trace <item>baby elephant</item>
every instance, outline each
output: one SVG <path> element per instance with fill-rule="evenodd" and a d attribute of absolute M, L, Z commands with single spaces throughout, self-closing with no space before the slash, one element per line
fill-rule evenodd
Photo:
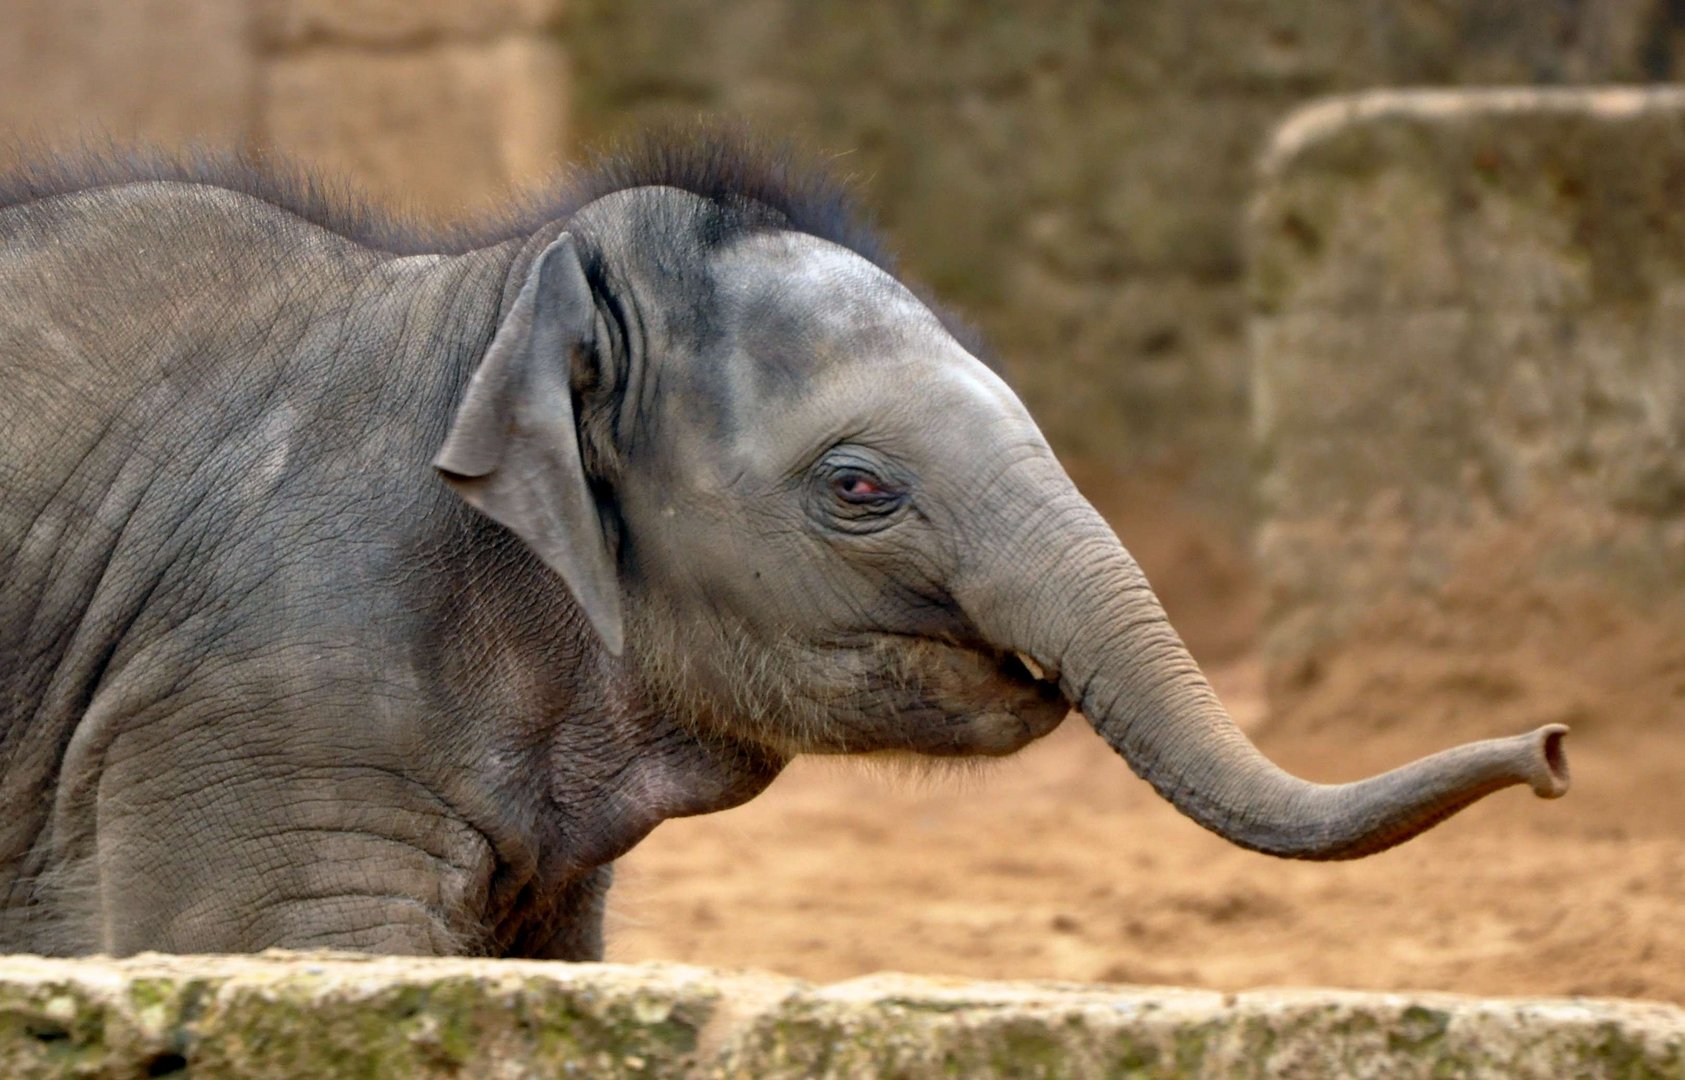
<path fill-rule="evenodd" d="M 832 184 L 741 138 L 697 132 L 603 161 L 539 207 L 478 233 L 430 234 L 322 196 L 320 185 L 232 161 L 137 159 L 49 163 L 0 183 L 0 948 L 62 954 L 331 947 L 409 953 L 596 959 L 612 862 L 666 818 L 723 809 L 755 796 L 795 754 L 894 751 L 943 756 L 1011 754 L 1079 709 L 1127 762 L 1180 810 L 1236 844 L 1288 858 L 1346 859 L 1388 848 L 1511 783 L 1553 798 L 1567 788 L 1562 727 L 1464 746 L 1360 783 L 1328 787 L 1295 780 L 1260 756 L 1219 705 L 1128 552 L 1074 487 L 1019 399 L 942 318 L 901 283 Z"/>

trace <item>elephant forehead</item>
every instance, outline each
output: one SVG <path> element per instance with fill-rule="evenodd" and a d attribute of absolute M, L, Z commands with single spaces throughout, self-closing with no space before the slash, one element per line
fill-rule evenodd
<path fill-rule="evenodd" d="M 849 250 L 805 234 L 771 231 L 749 235 L 722 253 L 716 273 L 722 309 L 742 351 L 762 362 L 818 375 L 826 367 L 903 349 L 918 342 L 946 336 L 935 316 L 895 278 Z"/>
<path fill-rule="evenodd" d="M 899 443 L 935 428 L 967 423 L 979 438 L 995 422 L 1033 425 L 1019 400 L 998 376 L 970 354 L 947 332 L 935 315 L 895 278 L 845 248 L 802 234 L 768 232 L 743 239 L 722 255 L 717 278 L 732 342 L 734 397 L 742 408 L 740 423 L 733 425 L 741 448 L 763 464 L 792 459 L 843 437 L 866 436 Z"/>

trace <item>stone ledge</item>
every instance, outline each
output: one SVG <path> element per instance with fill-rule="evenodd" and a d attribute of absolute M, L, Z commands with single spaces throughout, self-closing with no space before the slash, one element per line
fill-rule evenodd
<path fill-rule="evenodd" d="M 670 966 L 585 965 L 272 953 L 256 957 L 138 957 L 117 961 L 9 957 L 0 962 L 0 1075 L 21 1079 L 93 1076 L 323 1078 L 343 1076 L 650 1077 L 1265 1077 L 1675 1077 L 1685 1074 L 1685 1011 L 1662 1004 L 1592 999 L 1482 999 L 1445 995 L 1302 991 L 1216 992 L 1061 984 L 985 983 L 885 975 L 820 987 L 777 976 Z"/>
<path fill-rule="evenodd" d="M 1512 87 L 1383 89 L 1332 95 L 1311 101 L 1292 112 L 1276 127 L 1260 159 L 1259 170 L 1270 179 L 1291 168 L 1294 160 L 1315 147 L 1339 140 L 1352 126 L 1391 121 L 1439 122 L 1472 118 L 1498 120 L 1543 116 L 1589 116 L 1599 120 L 1620 121 L 1658 113 L 1672 113 L 1685 106 L 1685 87 L 1608 85 L 1584 87 Z"/>

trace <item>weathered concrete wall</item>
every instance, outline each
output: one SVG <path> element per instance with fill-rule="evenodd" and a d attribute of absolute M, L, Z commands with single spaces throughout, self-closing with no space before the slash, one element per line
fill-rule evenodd
<path fill-rule="evenodd" d="M 695 968 L 271 955 L 258 958 L 144 956 L 121 962 L 0 959 L 0 1072 L 12 1080 L 100 1076 L 252 1077 L 276 1080 L 387 1076 L 819 1078 L 1076 1077 L 1391 1080 L 1448 1076 L 1524 1080 L 1676 1077 L 1685 1074 L 1685 1012 L 1667 1005 L 1580 999 L 1491 1000 L 1445 996 L 1292 991 L 1237 994 L 1073 985 L 979 984 L 885 975 L 821 988 L 774 976 L 720 973 Z"/>
<path fill-rule="evenodd" d="M 1248 491 L 1241 220 L 1255 157 L 1276 121 L 1311 96 L 1389 84 L 1638 81 L 1675 77 L 1681 54 L 1678 6 L 1654 0 L 1545 4 L 1508 0 L 1306 2 L 1287 0 L 1012 3 L 822 3 L 577 0 L 568 33 L 579 69 L 579 130 L 593 138 L 660 117 L 723 109 L 849 154 L 838 163 L 862 177 L 912 271 L 977 317 L 1014 365 L 1019 383 L 1058 447 L 1124 463 L 1184 466 L 1208 506 L 1241 516 Z"/>
<path fill-rule="evenodd" d="M 1685 91 L 1595 90 L 1380 93 L 1325 102 L 1302 110 L 1281 128 L 1270 151 L 1253 219 L 1252 334 L 1257 428 L 1264 454 L 1261 556 L 1270 591 L 1266 650 L 1279 677 L 1289 679 L 1326 646 L 1352 636 L 1389 607 L 1416 600 L 1445 608 L 1444 647 L 1481 654 L 1506 647 L 1503 636 L 1544 634 L 1537 603 L 1576 587 L 1657 623 L 1685 612 Z M 1584 651 L 1605 631 L 1582 625 L 1572 628 Z M 1457 590 L 1485 600 L 1453 611 Z M 1660 665 L 1647 678 L 1667 681 Z"/>
<path fill-rule="evenodd" d="M 176 146 L 192 142 L 273 146 L 347 175 L 379 196 L 430 214 L 450 215 L 556 170 L 566 149 L 568 86 L 566 55 L 557 33 L 558 0 L 0 0 L 0 166 L 26 142 L 64 147 L 91 133 Z"/>

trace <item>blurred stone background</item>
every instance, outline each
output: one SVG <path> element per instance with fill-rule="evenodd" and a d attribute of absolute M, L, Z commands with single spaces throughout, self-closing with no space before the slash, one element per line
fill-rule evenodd
<path fill-rule="evenodd" d="M 1685 43 L 1685 8 L 1673 0 L 1277 0 L 852 3 L 710 0 L 0 0 L 0 165 L 18 153 L 18 138 L 59 146 L 94 131 L 173 144 L 191 140 L 271 146 L 347 173 L 376 193 L 434 215 L 457 215 L 543 177 L 584 149 L 655 118 L 730 113 L 839 157 L 887 228 L 909 271 L 979 322 L 1008 361 L 1024 394 L 1062 452 L 1168 479 L 1236 538 L 1250 520 L 1240 221 L 1257 154 L 1273 124 L 1308 97 L 1374 86 L 1642 82 L 1673 78 Z"/>
<path fill-rule="evenodd" d="M 173 145 L 193 143 L 271 147 L 344 173 L 380 197 L 442 216 L 460 212 L 556 169 L 568 144 L 570 95 L 566 46 L 556 0 L 0 0 L 0 166 L 30 145 L 60 147 L 103 136 Z"/>

